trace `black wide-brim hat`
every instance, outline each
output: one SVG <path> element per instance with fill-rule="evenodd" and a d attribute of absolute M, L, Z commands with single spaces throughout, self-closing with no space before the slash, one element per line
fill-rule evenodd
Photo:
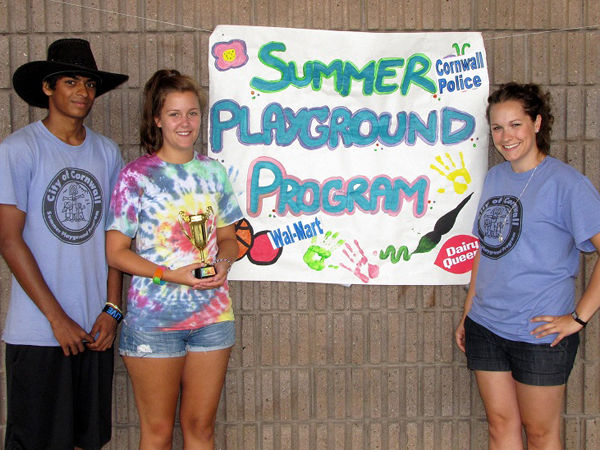
<path fill-rule="evenodd" d="M 111 90 L 128 80 L 128 75 L 102 71 L 98 70 L 89 42 L 82 39 L 69 38 L 55 41 L 48 48 L 46 61 L 33 61 L 20 66 L 13 75 L 13 86 L 18 95 L 30 105 L 43 108 L 48 108 L 48 96 L 43 92 L 42 83 L 48 76 L 65 72 L 87 76 L 97 80 L 96 92 L 95 96 L 98 97 Z"/>

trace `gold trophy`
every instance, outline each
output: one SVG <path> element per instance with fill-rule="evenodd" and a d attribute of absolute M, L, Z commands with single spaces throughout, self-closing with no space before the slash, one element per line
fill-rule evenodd
<path fill-rule="evenodd" d="M 216 272 L 214 266 L 206 263 L 205 258 L 204 251 L 207 245 L 209 237 L 214 228 L 214 224 L 207 231 L 207 223 L 210 217 L 214 215 L 214 211 L 210 205 L 203 214 L 189 215 L 182 211 L 179 212 L 179 224 L 184 234 L 199 251 L 201 260 L 204 266 L 194 270 L 194 275 L 196 278 L 203 279 L 215 276 Z M 185 229 L 182 222 L 185 222 L 189 224 L 191 235 Z"/>

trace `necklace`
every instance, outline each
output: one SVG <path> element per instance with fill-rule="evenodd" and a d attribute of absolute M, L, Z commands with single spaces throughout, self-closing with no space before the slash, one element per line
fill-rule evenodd
<path fill-rule="evenodd" d="M 502 231 L 507 224 L 507 222 L 510 217 L 515 206 L 520 200 L 528 186 L 536 171 L 539 165 L 539 164 L 535 166 L 535 167 L 527 182 L 516 201 L 511 207 L 508 212 L 503 221 L 498 238 L 498 239 L 501 244 L 504 240 L 503 236 Z"/>

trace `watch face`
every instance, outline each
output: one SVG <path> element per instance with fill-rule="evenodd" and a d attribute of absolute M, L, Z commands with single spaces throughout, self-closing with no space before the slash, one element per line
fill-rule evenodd
<path fill-rule="evenodd" d="M 585 327 L 587 324 L 587 322 L 583 321 L 578 315 L 576 311 L 574 311 L 571 315 L 575 321 L 579 323 L 580 324 Z"/>

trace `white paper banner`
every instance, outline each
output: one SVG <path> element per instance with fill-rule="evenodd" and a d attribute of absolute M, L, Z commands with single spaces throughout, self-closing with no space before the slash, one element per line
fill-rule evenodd
<path fill-rule="evenodd" d="M 237 225 L 241 254 L 230 275 L 230 279 L 313 282 L 348 284 L 462 284 L 467 282 L 477 242 L 470 233 L 487 164 L 488 134 L 485 112 L 489 83 L 483 39 L 479 33 L 396 33 L 384 34 L 237 26 L 218 26 L 210 38 L 209 155 L 226 165 L 246 219 Z"/>

